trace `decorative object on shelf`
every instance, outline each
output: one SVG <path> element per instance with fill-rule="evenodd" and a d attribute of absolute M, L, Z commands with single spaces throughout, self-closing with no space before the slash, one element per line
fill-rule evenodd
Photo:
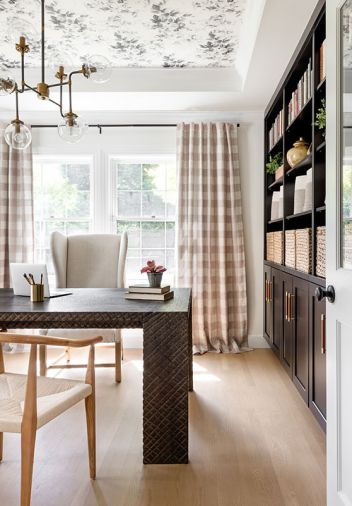
<path fill-rule="evenodd" d="M 157 265 L 154 260 L 148 260 L 146 266 L 145 266 L 141 269 L 141 273 L 147 273 L 148 276 L 149 286 L 153 288 L 160 288 L 163 275 L 163 274 L 167 269 L 161 265 Z"/>
<path fill-rule="evenodd" d="M 283 154 L 280 152 L 273 156 L 269 155 L 269 161 L 266 165 L 266 169 L 268 174 L 275 174 L 278 169 L 280 169 L 283 164 Z"/>
<path fill-rule="evenodd" d="M 305 195 L 303 208 L 303 212 L 308 211 L 312 209 L 312 168 L 310 168 L 307 172 L 306 176 L 305 187 Z"/>
<path fill-rule="evenodd" d="M 273 233 L 274 240 L 273 241 L 274 245 L 273 246 L 274 251 L 273 260 L 274 262 L 282 265 L 284 261 L 283 255 L 284 247 L 284 240 L 283 231 L 279 231 Z"/>
<path fill-rule="evenodd" d="M 312 228 L 306 228 L 302 229 L 296 229 L 296 269 L 306 273 L 311 274 L 312 270 L 312 246 L 311 248 L 312 240 Z"/>
<path fill-rule="evenodd" d="M 283 178 L 284 172 L 284 165 L 282 164 L 275 172 L 275 181 L 279 180 L 279 179 Z"/>
<path fill-rule="evenodd" d="M 302 176 L 297 176 L 295 181 L 294 200 L 294 214 L 298 214 L 302 212 L 303 212 L 303 210 L 305 199 L 305 192 L 307 176 L 305 175 L 300 175 Z"/>
<path fill-rule="evenodd" d="M 285 266 L 290 267 L 294 269 L 296 269 L 296 231 L 294 230 L 289 230 L 285 231 Z"/>
<path fill-rule="evenodd" d="M 58 126 L 58 130 L 59 136 L 68 142 L 78 142 L 83 136 L 88 128 L 87 123 L 73 112 L 72 103 L 72 77 L 77 74 L 82 74 L 86 79 L 90 78 L 95 82 L 100 83 L 109 81 L 111 70 L 110 62 L 103 56 L 96 55 L 88 58 L 79 70 L 71 71 L 68 76 L 65 72 L 64 66 L 60 65 L 57 69 L 55 76 L 59 83 L 47 84 L 45 76 L 46 69 L 45 54 L 45 0 L 40 0 L 41 6 L 41 81 L 35 86 L 31 86 L 25 82 L 25 68 L 24 57 L 30 50 L 26 37 L 22 35 L 19 37 L 19 41 L 15 46 L 16 50 L 20 53 L 21 59 L 20 65 L 21 71 L 21 80 L 20 84 L 16 83 L 12 78 L 6 75 L 0 78 L 0 95 L 4 95 L 15 93 L 15 109 L 16 115 L 14 120 L 9 124 L 5 130 L 4 136 L 7 143 L 15 149 L 23 150 L 30 144 L 32 139 L 30 129 L 20 120 L 19 113 L 19 95 L 29 91 L 34 92 L 40 100 L 45 100 L 50 102 L 58 107 L 62 118 Z M 69 103 L 68 112 L 63 113 L 63 90 L 67 85 L 68 91 Z M 55 87 L 59 89 L 60 95 L 59 103 L 50 98 L 50 90 Z M 23 29 L 20 33 L 24 33 Z"/>
<path fill-rule="evenodd" d="M 295 167 L 298 163 L 299 163 L 307 156 L 309 144 L 301 137 L 300 136 L 299 140 L 294 143 L 292 148 L 287 152 L 287 160 L 291 168 Z"/>
<path fill-rule="evenodd" d="M 283 135 L 284 127 L 284 123 L 283 110 L 281 110 L 275 119 L 273 124 L 269 132 L 269 149 L 270 151 L 273 147 Z"/>
<path fill-rule="evenodd" d="M 317 227 L 316 234 L 316 275 L 325 278 L 326 274 L 326 226 Z"/>
<path fill-rule="evenodd" d="M 312 95 L 312 76 L 311 59 L 309 59 L 308 67 L 304 73 L 297 86 L 297 89 L 292 92 L 291 100 L 288 105 L 288 124 L 290 125 L 293 121 L 298 115 L 303 108 L 305 104 L 309 101 Z"/>
<path fill-rule="evenodd" d="M 322 133 L 323 138 L 325 138 L 326 122 L 326 103 L 325 99 L 321 99 L 321 107 L 317 109 L 315 125 Z"/>
<path fill-rule="evenodd" d="M 268 232 L 266 235 L 266 260 L 269 261 L 273 262 L 274 260 L 274 232 Z"/>
<path fill-rule="evenodd" d="M 312 143 L 311 143 L 308 148 L 307 153 L 307 155 L 310 155 L 312 152 Z"/>
<path fill-rule="evenodd" d="M 280 187 L 279 203 L 278 214 L 278 218 L 283 218 L 283 186 Z"/>
<path fill-rule="evenodd" d="M 280 191 L 274 191 L 272 195 L 271 210 L 271 221 L 278 219 L 279 219 L 279 207 Z"/>

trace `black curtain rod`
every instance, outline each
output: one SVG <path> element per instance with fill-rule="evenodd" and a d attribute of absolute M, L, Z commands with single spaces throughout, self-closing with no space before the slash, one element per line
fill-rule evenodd
<path fill-rule="evenodd" d="M 91 128 L 95 128 L 99 129 L 99 133 L 102 133 L 102 128 L 110 128 L 133 127 L 175 127 L 178 125 L 176 124 L 89 124 L 88 126 Z M 33 128 L 57 128 L 57 125 L 41 124 L 35 124 L 30 126 Z M 237 127 L 241 127 L 239 123 L 237 123 Z"/>

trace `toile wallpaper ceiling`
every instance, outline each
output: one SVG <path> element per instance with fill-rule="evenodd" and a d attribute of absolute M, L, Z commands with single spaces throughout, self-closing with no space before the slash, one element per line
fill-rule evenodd
<path fill-rule="evenodd" d="M 235 64 L 239 43 L 240 32 L 247 0 L 46 0 L 46 38 L 47 60 L 56 64 L 76 65 L 82 63 L 82 58 L 89 54 L 104 54 L 115 67 L 229 67 Z M 0 0 L 0 23 L 1 31 L 0 54 L 0 68 L 9 68 L 18 67 L 19 55 L 14 48 L 14 44 L 20 31 L 28 33 L 31 50 L 26 59 L 28 65 L 39 66 L 40 33 L 40 0 Z"/>

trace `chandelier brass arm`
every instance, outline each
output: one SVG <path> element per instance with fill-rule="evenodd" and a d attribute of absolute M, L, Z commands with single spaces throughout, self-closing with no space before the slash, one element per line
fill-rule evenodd
<path fill-rule="evenodd" d="M 19 95 L 29 91 L 35 92 L 39 99 L 48 101 L 58 107 L 62 119 L 58 126 L 59 135 L 65 140 L 69 142 L 76 142 L 81 139 L 88 127 L 85 121 L 80 118 L 73 112 L 72 105 L 72 76 L 80 74 L 87 78 L 91 78 L 96 82 L 105 82 L 109 79 L 111 71 L 110 63 L 105 57 L 96 55 L 82 65 L 80 69 L 72 71 L 67 75 L 64 66 L 60 65 L 55 75 L 59 82 L 50 84 L 46 82 L 45 61 L 45 0 L 41 0 L 41 81 L 36 86 L 32 86 L 27 83 L 25 79 L 25 55 L 30 51 L 30 47 L 24 35 L 19 36 L 19 41 L 15 46 L 16 51 L 20 53 L 20 62 L 21 82 L 18 84 L 15 80 L 8 76 L 3 78 L 0 75 L 0 95 L 15 93 L 16 97 L 16 117 L 5 130 L 5 139 L 8 144 L 16 149 L 24 149 L 31 143 L 31 135 L 30 131 L 19 118 Z M 64 113 L 63 100 L 63 91 L 66 86 L 68 89 L 68 112 Z M 50 98 L 50 90 L 53 88 L 59 88 L 59 102 Z"/>

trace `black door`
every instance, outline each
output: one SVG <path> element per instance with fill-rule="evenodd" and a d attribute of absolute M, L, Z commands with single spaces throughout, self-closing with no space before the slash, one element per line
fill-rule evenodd
<path fill-rule="evenodd" d="M 264 296 L 265 300 L 264 321 L 264 329 L 267 340 L 272 344 L 273 328 L 273 321 L 272 300 L 272 296 L 273 292 L 272 287 L 271 271 L 271 267 L 264 266 Z"/>
<path fill-rule="evenodd" d="M 280 358 L 280 353 L 282 340 L 283 328 L 283 282 L 282 275 L 281 271 L 276 269 L 272 269 L 272 295 L 273 325 L 272 344 L 272 348 L 275 354 Z"/>
<path fill-rule="evenodd" d="M 292 316 L 290 313 L 292 306 L 290 303 L 291 300 L 293 283 L 291 275 L 285 273 L 281 273 L 282 279 L 283 301 L 283 331 L 282 335 L 281 358 L 282 363 L 288 374 L 292 379 L 293 361 L 293 321 Z"/>
<path fill-rule="evenodd" d="M 304 400 L 308 405 L 309 379 L 309 285 L 308 281 L 293 277 L 293 286 L 292 294 L 289 301 L 291 305 L 290 311 L 293 328 L 293 381 Z"/>

